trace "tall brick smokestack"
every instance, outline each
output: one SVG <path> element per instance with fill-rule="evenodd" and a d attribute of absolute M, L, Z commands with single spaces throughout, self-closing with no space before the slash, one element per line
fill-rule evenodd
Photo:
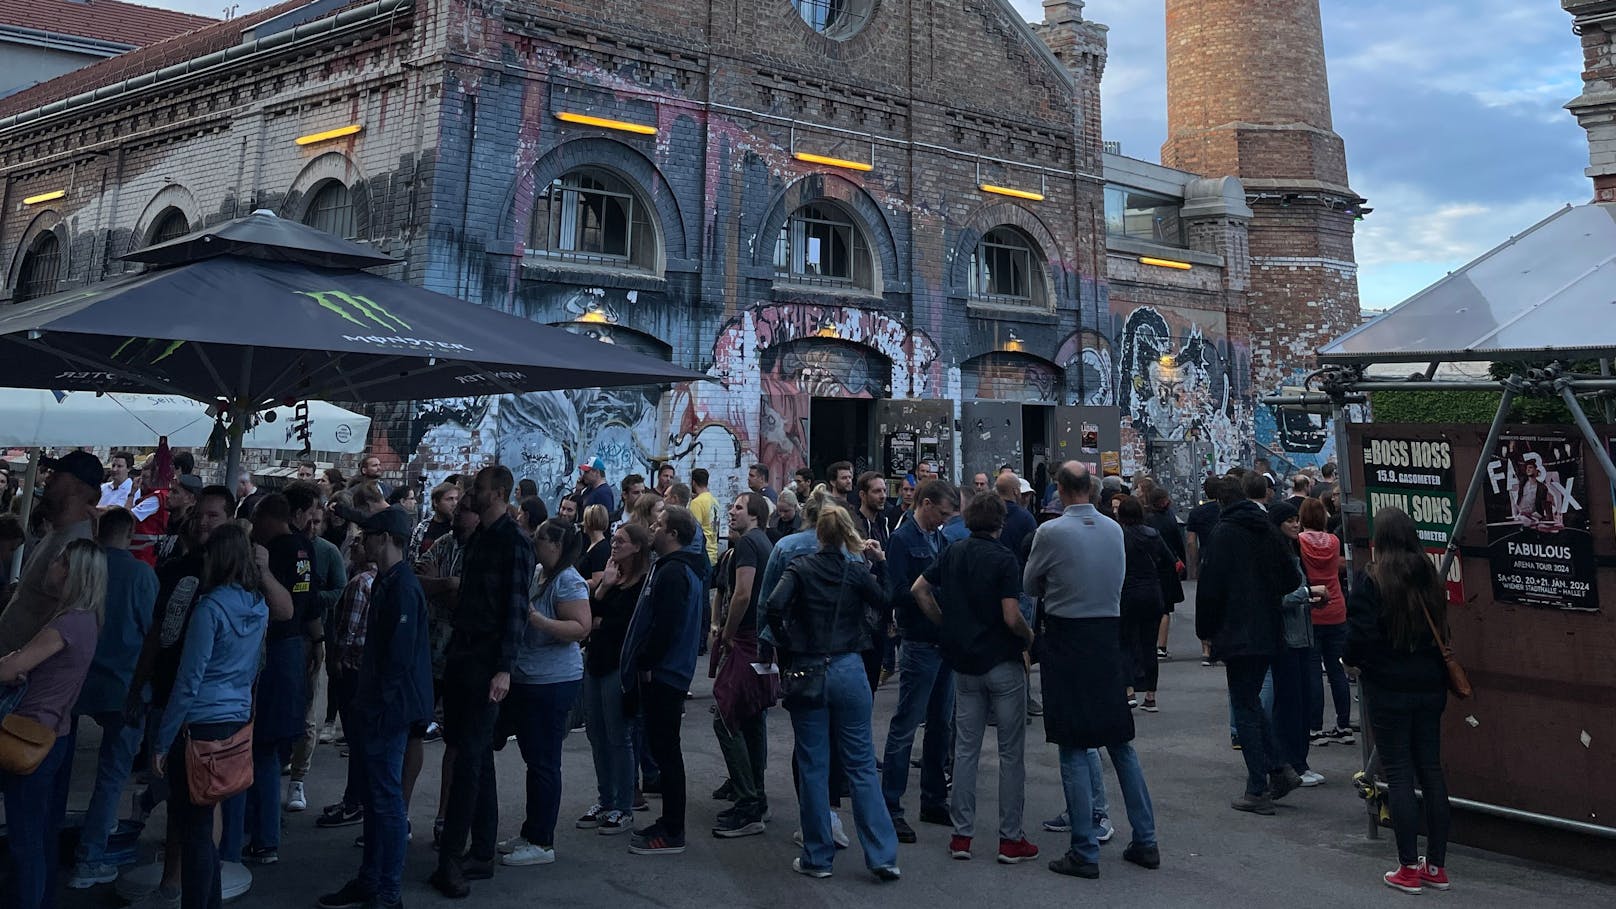
<path fill-rule="evenodd" d="M 1249 294 L 1253 390 L 1260 396 L 1297 382 L 1314 367 L 1313 351 L 1359 324 L 1360 310 L 1353 240 L 1355 222 L 1365 201 L 1349 187 L 1344 142 L 1333 130 L 1319 5 L 1317 0 L 1166 0 L 1167 36 L 1168 137 L 1162 148 L 1163 164 L 1210 177 L 1234 175 L 1243 181 L 1254 216 L 1250 224 L 1251 276 Z M 1282 421 L 1258 412 L 1257 443 L 1296 465 L 1315 463 L 1333 454 L 1324 425 L 1302 417 Z"/>
<path fill-rule="evenodd" d="M 1585 172 L 1593 181 L 1595 202 L 1616 202 L 1616 0 L 1562 0 L 1563 8 L 1574 16 L 1574 29 L 1580 39 L 1584 54 L 1584 92 L 1566 105 L 1587 132 L 1589 144 L 1589 165 Z"/>

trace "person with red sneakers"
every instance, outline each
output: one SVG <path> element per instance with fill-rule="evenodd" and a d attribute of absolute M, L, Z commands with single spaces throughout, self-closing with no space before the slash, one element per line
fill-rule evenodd
<path fill-rule="evenodd" d="M 950 544 L 913 584 L 912 593 L 922 613 L 939 627 L 944 658 L 955 669 L 955 726 L 954 783 L 949 807 L 954 830 L 949 849 L 953 859 L 970 859 L 976 809 L 976 779 L 983 736 L 991 713 L 996 721 L 999 759 L 999 863 L 1015 864 L 1038 857 L 1038 848 L 1027 840 L 1022 823 L 1024 805 L 1027 678 L 1021 660 L 1033 637 L 1020 609 L 1021 567 L 1014 553 L 998 542 L 1008 514 L 1004 500 L 995 495 L 978 495 L 965 507 L 964 521 L 972 536 Z"/>
<path fill-rule="evenodd" d="M 1386 507 L 1375 514 L 1372 559 L 1367 571 L 1356 574 L 1349 599 L 1345 663 L 1360 674 L 1364 707 L 1382 761 L 1399 861 L 1398 868 L 1383 875 L 1386 885 L 1408 893 L 1419 894 L 1424 887 L 1447 891 L 1450 885 L 1444 864 L 1450 824 L 1450 806 L 1440 753 L 1441 718 L 1447 699 L 1447 677 L 1443 658 L 1431 628 L 1446 628 L 1446 590 L 1424 548 L 1411 517 L 1399 509 Z M 1427 840 L 1427 856 L 1417 854 L 1422 802 Z M 1415 798 L 1416 781 L 1424 798 Z"/>

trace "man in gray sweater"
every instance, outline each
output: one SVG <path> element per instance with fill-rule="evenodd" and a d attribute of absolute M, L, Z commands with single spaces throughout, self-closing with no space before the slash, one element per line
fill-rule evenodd
<path fill-rule="evenodd" d="M 1078 462 L 1066 462 L 1055 475 L 1064 514 L 1037 529 L 1024 573 L 1025 592 L 1043 600 L 1040 654 L 1047 740 L 1059 747 L 1061 773 L 1071 825 L 1070 851 L 1049 864 L 1055 872 L 1090 879 L 1099 877 L 1097 830 L 1081 820 L 1092 817 L 1090 749 L 1105 747 L 1110 754 L 1125 801 L 1132 837 L 1123 858 L 1150 870 L 1160 866 L 1152 806 L 1140 763 L 1132 745 L 1135 726 L 1127 703 L 1120 642 L 1120 597 L 1126 561 L 1121 527 L 1089 503 L 1096 484 L 1086 468 Z"/>

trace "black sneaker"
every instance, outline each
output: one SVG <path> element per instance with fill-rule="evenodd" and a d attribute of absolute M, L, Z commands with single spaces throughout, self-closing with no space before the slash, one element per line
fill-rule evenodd
<path fill-rule="evenodd" d="M 1349 728 L 1338 727 L 1325 734 L 1327 741 L 1332 743 L 1341 744 L 1354 744 L 1356 740 L 1353 729 Z"/>
<path fill-rule="evenodd" d="M 441 725 L 435 722 L 431 722 L 428 726 L 423 736 L 423 742 L 430 743 L 441 741 L 443 737 Z"/>
<path fill-rule="evenodd" d="M 1154 870 L 1159 869 L 1161 863 L 1159 849 L 1155 846 L 1145 846 L 1132 842 L 1124 850 L 1123 856 L 1124 860 L 1135 864 L 1147 869 Z"/>
<path fill-rule="evenodd" d="M 323 809 L 321 816 L 316 819 L 316 826 L 320 828 L 334 828 L 359 824 L 364 821 L 364 809 L 360 806 L 347 806 L 339 802 Z"/>
<path fill-rule="evenodd" d="M 947 807 L 935 806 L 921 806 L 919 817 L 922 823 L 951 826 L 953 822 Z"/>
<path fill-rule="evenodd" d="M 680 854 L 686 850 L 685 836 L 668 833 L 657 823 L 632 834 L 629 848 L 630 854 L 641 855 Z"/>
<path fill-rule="evenodd" d="M 912 844 L 917 842 L 917 834 L 904 818 L 895 816 L 892 820 L 898 842 L 906 844 Z"/>
<path fill-rule="evenodd" d="M 1301 786 L 1301 777 L 1290 765 L 1285 765 L 1279 770 L 1269 773 L 1269 798 L 1276 801 L 1282 799 L 1287 795 Z"/>
<path fill-rule="evenodd" d="M 1157 647 L 1157 656 L 1159 661 L 1171 661 L 1171 655 L 1166 647 Z"/>
<path fill-rule="evenodd" d="M 243 849 L 241 859 L 244 864 L 257 865 L 269 865 L 278 863 L 278 850 L 273 847 L 258 847 L 250 846 Z"/>
<path fill-rule="evenodd" d="M 462 861 L 460 866 L 462 874 L 467 881 L 486 880 L 491 879 L 494 875 L 495 859 L 479 860 L 468 857 Z"/>
<path fill-rule="evenodd" d="M 453 861 L 440 865 L 428 879 L 428 883 L 436 889 L 444 896 L 451 899 L 465 899 L 470 893 L 470 888 L 458 864 Z"/>
<path fill-rule="evenodd" d="M 357 880 L 350 880 L 337 891 L 319 896 L 317 900 L 317 906 L 321 909 L 356 909 L 363 906 L 376 896 Z"/>
<path fill-rule="evenodd" d="M 649 803 L 643 795 L 636 796 L 635 803 L 631 806 L 633 812 L 649 812 L 650 808 Z"/>
<path fill-rule="evenodd" d="M 726 779 L 722 785 L 713 791 L 711 799 L 719 801 L 736 801 L 737 797 L 731 780 Z"/>
<path fill-rule="evenodd" d="M 1100 869 L 1098 863 L 1088 862 L 1069 852 L 1048 863 L 1050 870 L 1060 874 L 1088 879 L 1098 879 L 1100 875 Z"/>
<path fill-rule="evenodd" d="M 765 825 L 762 819 L 753 815 L 743 814 L 737 811 L 721 813 L 712 831 L 714 836 L 720 838 L 737 838 L 765 833 Z"/>

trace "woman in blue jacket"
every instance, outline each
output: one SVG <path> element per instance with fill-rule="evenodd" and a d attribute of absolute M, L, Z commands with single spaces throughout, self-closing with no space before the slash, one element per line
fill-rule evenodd
<path fill-rule="evenodd" d="M 182 909 L 218 909 L 221 904 L 220 865 L 213 834 L 214 805 L 195 805 L 186 783 L 185 742 L 180 733 L 202 741 L 226 740 L 252 720 L 253 692 L 270 612 L 260 588 L 260 567 L 248 537 L 240 527 L 232 524 L 214 530 L 205 545 L 201 597 L 189 620 L 173 691 L 158 729 L 154 751 L 154 772 L 172 779 L 170 805 L 182 843 Z"/>

